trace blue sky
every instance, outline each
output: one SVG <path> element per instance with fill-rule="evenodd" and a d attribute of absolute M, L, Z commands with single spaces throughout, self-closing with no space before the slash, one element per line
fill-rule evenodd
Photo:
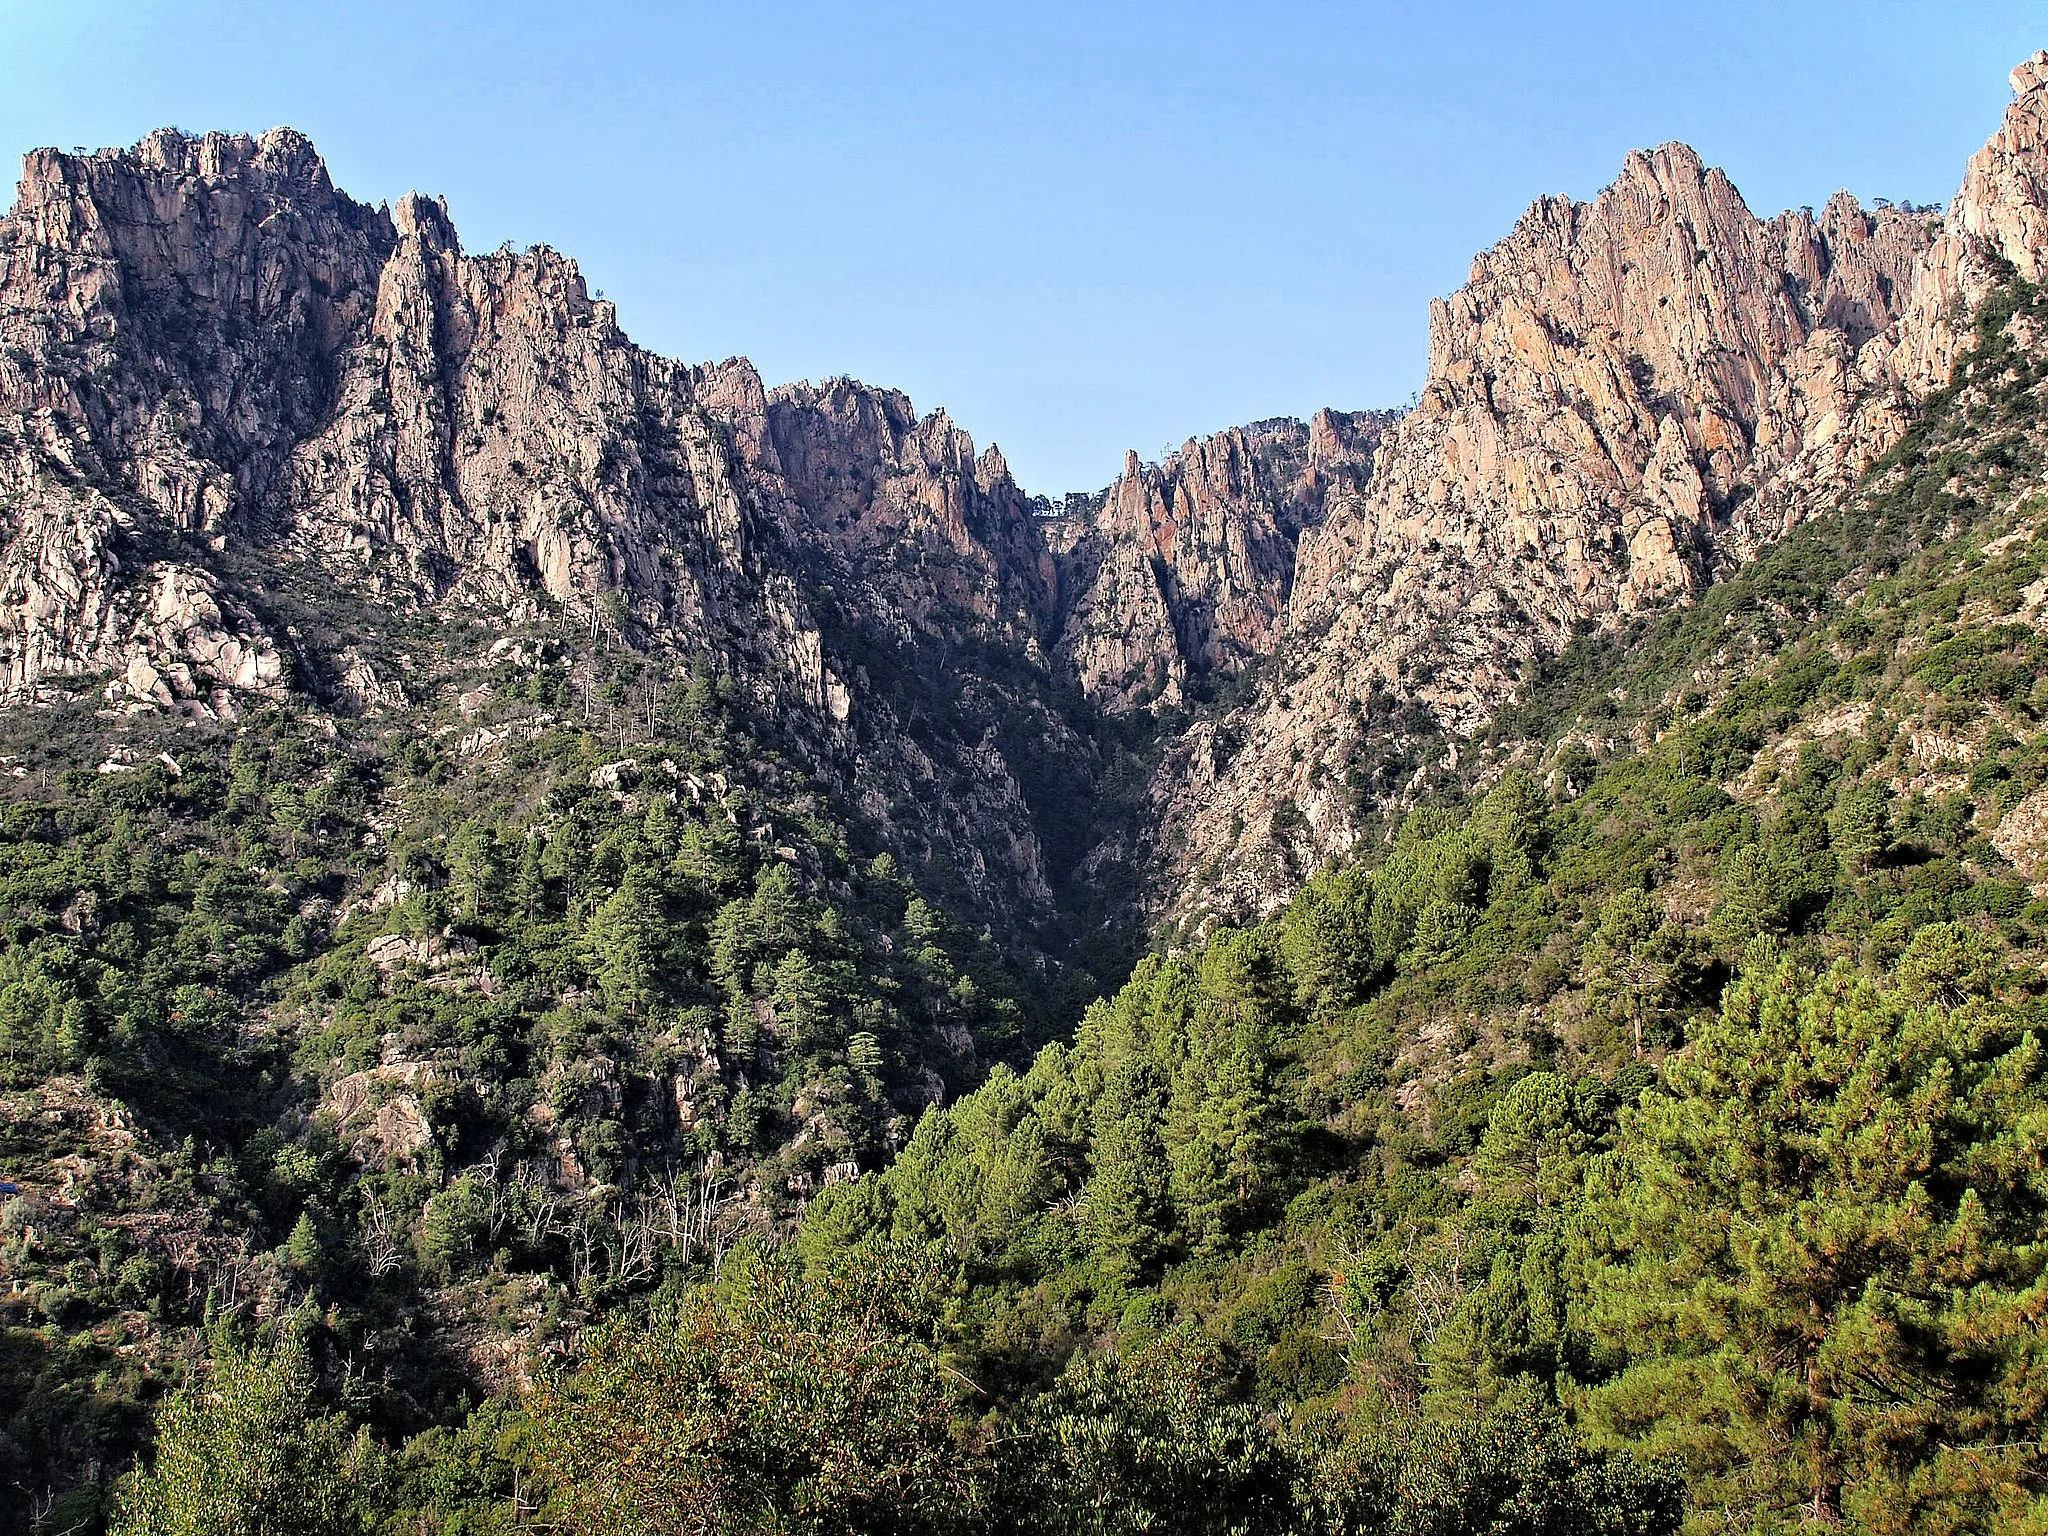
<path fill-rule="evenodd" d="M 1470 262 L 1541 192 L 1593 195 L 1630 147 L 1683 138 L 1727 170 L 1758 212 L 1821 202 L 1835 189 L 1921 201 L 1945 200 L 2007 102 L 2006 70 L 2048 39 L 2048 0 L 1521 3 L 953 4 L 650 3 L 499 4 L 0 0 L 0 162 L 34 146 L 128 144 L 158 125 L 256 130 L 287 122 L 312 135 L 344 190 L 373 203 L 414 188 L 446 196 L 469 248 L 544 241 L 577 257 L 642 344 L 693 360 L 747 354 L 771 382 L 846 373 L 903 389 L 1004 450 L 1023 484 L 1049 493 L 1104 484 L 1131 446 L 1149 459 L 1186 436 L 1265 416 L 1400 403 L 1422 380 L 1429 297 L 1458 287 Z"/>

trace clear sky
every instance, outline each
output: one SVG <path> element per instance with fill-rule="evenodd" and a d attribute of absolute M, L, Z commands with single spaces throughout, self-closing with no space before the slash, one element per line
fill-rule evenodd
<path fill-rule="evenodd" d="M 1266 416 L 1401 403 L 1422 380 L 1429 297 L 1458 287 L 1474 252 L 1500 238 L 1538 193 L 1595 194 L 1629 148 L 1681 137 L 1728 171 L 1758 212 L 1821 202 L 1840 186 L 1861 196 L 1945 200 L 2007 102 L 2006 70 L 2048 39 L 2048 0 L 1580 0 L 1354 0 L 1350 3 L 798 3 L 782 0 L 433 4 L 426 0 L 0 0 L 0 165 L 32 146 L 130 144 L 157 125 L 254 131 L 285 122 L 312 135 L 344 190 L 372 203 L 414 189 L 445 195 L 469 248 L 545 242 L 576 256 L 642 344 L 694 360 L 746 354 L 772 382 L 845 373 L 898 388 L 1004 449 L 1023 484 L 1048 493 L 1102 485 L 1131 446 L 1150 459 L 1187 436 Z"/>

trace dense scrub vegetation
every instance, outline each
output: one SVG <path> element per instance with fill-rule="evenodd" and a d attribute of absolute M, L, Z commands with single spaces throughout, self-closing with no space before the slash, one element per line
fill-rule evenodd
<path fill-rule="evenodd" d="M 6 1167 L 71 1171 L 0 1208 L 12 1275 L 0 1392 L 7 1479 L 40 1492 L 60 1467 L 91 1472 L 20 1525 L 131 1530 L 1036 1531 L 1591 1532 L 2044 1530 L 2044 944 L 2048 842 L 2047 502 L 2039 495 L 2048 300 L 2017 283 L 1985 313 L 1976 355 L 1855 495 L 1681 611 L 1612 641 L 1592 635 L 1534 674 L 1445 803 L 1415 807 L 1367 858 L 1320 876 L 1275 920 L 1153 955 L 1057 1039 L 1058 988 L 958 926 L 846 834 L 788 766 L 747 753 L 707 678 L 654 709 L 668 735 L 630 763 L 558 719 L 485 773 L 432 735 L 377 747 L 275 724 L 209 745 L 188 734 L 43 792 L 31 757 L 6 823 L 0 1011 Z M 116 1484 L 155 1402 L 156 1455 Z"/>
<path fill-rule="evenodd" d="M 343 731 L 282 709 L 224 728 L 85 716 L 13 722 L 11 795 L 0 808 L 0 1162 L 6 1370 L 0 1376 L 0 1483 L 37 1495 L 83 1469 L 111 1475 L 145 1428 L 145 1404 L 189 1362 L 191 1330 L 221 1308 L 275 1312 L 310 1294 L 325 1304 L 319 1353 L 348 1360 L 354 1408 L 387 1435 L 430 1426 L 478 1395 L 478 1360 L 510 1338 L 540 1357 L 595 1316 L 792 1214 L 812 1190 L 887 1160 L 922 1106 L 978 1083 L 990 1062 L 1030 1051 L 1071 983 L 1018 962 L 916 891 L 889 856 L 853 845 L 846 820 L 789 764 L 764 751 L 734 692 L 708 672 L 658 690 L 628 654 L 563 653 L 557 662 L 500 663 L 443 731 L 373 719 Z"/>

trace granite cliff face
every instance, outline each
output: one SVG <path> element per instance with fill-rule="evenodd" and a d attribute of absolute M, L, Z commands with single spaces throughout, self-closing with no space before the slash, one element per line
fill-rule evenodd
<path fill-rule="evenodd" d="M 1204 675 L 1233 673 L 1270 650 L 1293 580 L 1297 548 L 1304 531 L 1321 523 L 1333 499 L 1357 494 L 1370 476 L 1375 445 L 1393 412 L 1343 413 L 1323 410 L 1308 423 L 1277 418 L 1191 441 L 1160 465 L 1145 465 L 1128 453 L 1123 473 L 1098 499 L 1089 516 L 1069 516 L 1054 530 L 1065 598 L 1058 625 L 1058 650 L 1089 695 L 1111 710 L 1182 701 L 1190 682 Z"/>
<path fill-rule="evenodd" d="M 465 255 L 443 205 L 415 195 L 373 210 L 340 195 L 305 139 L 284 129 L 258 138 L 161 132 L 131 151 L 29 156 L 17 208 L 0 226 L 0 479 L 7 542 L 0 552 L 0 696 L 13 705 L 87 694 L 113 709 L 169 708 L 222 717 L 295 690 L 337 710 L 402 707 L 455 684 L 389 643 L 396 624 L 422 617 L 486 620 L 495 635 L 549 619 L 731 677 L 780 743 L 870 811 L 891 844 L 979 902 L 1025 912 L 1049 899 L 1034 814 L 995 736 L 1086 782 L 1089 750 L 1057 711 L 1040 633 L 1057 581 L 1036 520 L 996 451 L 982 453 L 940 413 L 919 420 L 904 397 L 846 381 L 769 392 L 745 362 L 693 369 L 633 347 L 569 260 L 547 249 Z M 953 676 L 951 653 L 989 646 L 1016 658 L 998 679 Z"/>
<path fill-rule="evenodd" d="M 982 903 L 1042 915 L 1052 901 L 1048 837 L 1077 857 L 1098 760 L 1082 717 L 1056 701 L 1069 683 L 1109 711 L 1180 697 L 1191 680 L 1232 672 L 1272 645 L 1302 533 L 1364 484 L 1383 417 L 1321 413 L 1313 423 L 1269 422 L 1193 442 L 1161 467 L 1132 467 L 1083 517 L 1050 517 L 1017 487 L 998 449 L 982 451 L 940 411 L 920 418 L 905 396 L 844 379 L 768 390 L 743 360 L 692 368 L 634 347 L 570 260 L 548 249 L 465 254 L 445 205 L 414 194 L 373 210 L 340 194 L 304 138 L 280 129 L 258 138 L 161 132 L 130 151 L 29 156 L 17 209 L 0 226 L 0 468 L 9 514 L 0 565 L 0 698 L 13 705 L 89 694 L 111 709 L 172 708 L 219 718 L 296 692 L 345 712 L 425 704 L 458 683 L 390 642 L 399 623 L 425 615 L 486 620 L 499 635 L 551 619 L 730 676 L 803 762 L 846 791 L 891 847 Z"/>
<path fill-rule="evenodd" d="M 1910 389 L 1923 393 L 1944 383 L 1969 332 L 1971 311 L 2008 268 L 2037 283 L 2048 273 L 2048 49 L 2017 65 L 2009 79 L 2016 97 L 1997 132 L 1971 160 L 1941 232 L 1922 263 L 1898 335 L 1892 370 Z"/>
<path fill-rule="evenodd" d="M 319 161 L 300 137 L 282 132 L 256 142 L 159 133 L 123 158 L 28 155 L 16 211 L 0 225 L 0 493 L 7 507 L 7 547 L 0 559 L 0 692 L 16 701 L 81 672 L 109 674 L 109 695 L 161 702 L 281 691 L 288 668 L 274 637 L 222 588 L 205 557 L 253 507 L 275 505 L 294 439 L 315 429 L 327 407 L 331 350 L 369 308 L 389 223 L 335 196 Z"/>
<path fill-rule="evenodd" d="M 2008 264 L 2031 276 L 2047 257 L 2048 53 L 2014 71 L 2017 100 L 1947 212 L 1861 206 L 1841 193 L 1822 210 L 1755 218 L 1727 178 L 1678 144 L 1630 156 L 1619 179 L 1589 204 L 1540 199 L 1505 241 L 1476 260 L 1465 289 L 1433 307 L 1431 365 L 1418 408 L 1382 436 L 1366 494 L 1341 500 L 1303 538 L 1282 628 L 1286 661 L 1257 699 L 1221 728 L 1200 722 L 1171 755 L 1154 789 L 1175 867 L 1171 901 L 1183 915 L 1270 909 L 1319 861 L 1355 842 L 1363 818 L 1353 770 L 1379 753 L 1390 730 L 1379 698 L 1421 704 L 1453 734 L 1473 729 L 1510 696 L 1529 657 L 1561 646 L 1579 621 L 1601 621 L 1684 596 L 1788 527 L 1897 441 L 1919 397 L 1945 380 L 1975 303 Z"/>

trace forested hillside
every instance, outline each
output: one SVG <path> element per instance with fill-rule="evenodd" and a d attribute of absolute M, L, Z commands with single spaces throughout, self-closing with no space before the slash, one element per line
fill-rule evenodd
<path fill-rule="evenodd" d="M 347 740 L 129 758 L 43 786 L 27 742 L 8 823 L 7 1158 L 91 1171 L 63 1196 L 10 1202 L 9 1471 L 99 1470 L 35 1523 L 199 1531 L 226 1497 L 268 1529 L 888 1530 L 1315 1531 L 2027 1530 L 2042 1526 L 2043 941 L 2048 775 L 2038 614 L 2047 593 L 2048 298 L 2013 280 L 1979 317 L 1977 348 L 1907 437 L 1842 500 L 1683 611 L 1580 642 L 1533 673 L 1451 785 L 1268 922 L 1149 957 L 1062 1042 L 1030 1038 L 1045 991 L 917 898 L 887 861 L 843 845 L 783 766 L 734 754 L 715 686 L 674 698 L 663 749 L 628 766 L 561 720 L 495 778 L 457 772 L 431 736 L 367 757 Z M 369 836 L 391 878 L 313 954 L 301 908 Z M 521 1169 L 565 1158 L 614 1195 L 569 1205 Z M 915 1075 L 945 1040 L 1012 1041 L 945 1083 Z M 136 1347 L 213 1314 L 209 1364 Z M 180 1232 L 199 1261 L 168 1272 L 134 1240 L 139 1227 Z M 519 1367 L 483 1402 L 478 1362 L 515 1340 Z M 155 1472 L 109 1482 L 155 1414 Z M 753 1154 L 757 1201 L 725 1203 L 722 1173 Z"/>
<path fill-rule="evenodd" d="M 917 893 L 887 854 L 850 844 L 846 821 L 711 676 L 657 688 L 628 652 L 571 651 L 507 662 L 475 690 L 491 703 L 446 725 L 371 719 L 334 731 L 283 708 L 211 732 L 61 715 L 12 720 L 0 846 L 0 1165 L 6 1172 L 7 1367 L 0 1392 L 6 1484 L 40 1488 L 115 1470 L 146 1429 L 146 1406 L 181 1368 L 184 1331 L 220 1308 L 270 1316 L 317 1295 L 356 1409 L 396 1434 L 442 1419 L 513 1360 L 538 1366 L 593 1317 L 792 1215 L 816 1189 L 887 1160 L 924 1106 L 978 1083 L 994 1060 L 1028 1058 L 1078 983 L 1007 958 Z"/>
<path fill-rule="evenodd" d="M 1065 1351 L 1197 1339 L 1222 1357 L 1218 1393 L 1287 1413 L 1277 1433 L 1368 1445 L 1546 1404 L 1593 1450 L 1682 1472 L 1697 1528 L 2020 1529 L 2038 1520 L 2042 1167 L 2042 858 L 2043 549 L 2041 295 L 2016 285 L 1981 317 L 1979 350 L 1913 433 L 1840 509 L 1805 526 L 1690 610 L 1567 654 L 1501 719 L 1469 799 L 1413 812 L 1372 865 L 1318 878 L 1278 921 L 1146 962 L 1115 997 L 1091 1009 L 1075 1041 L 925 1121 L 891 1169 L 812 1203 L 800 1246 L 822 1256 L 864 1239 L 939 1243 L 964 1266 L 958 1347 L 976 1379 L 1027 1392 L 1048 1384 Z"/>

